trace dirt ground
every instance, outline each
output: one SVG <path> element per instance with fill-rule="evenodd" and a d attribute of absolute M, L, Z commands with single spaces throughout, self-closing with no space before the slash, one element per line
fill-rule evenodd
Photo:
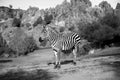
<path fill-rule="evenodd" d="M 53 78 L 53 80 L 120 80 L 120 58 L 119 54 L 120 48 L 111 48 L 113 49 L 108 49 L 106 52 L 104 51 L 98 54 L 98 53 L 93 54 L 83 58 L 78 59 L 77 64 L 76 66 L 70 63 L 66 63 L 61 65 L 61 69 L 57 70 L 52 68 L 55 66 L 53 64 L 49 65 L 47 65 L 47 63 L 52 61 L 54 56 L 53 57 L 53 53 L 51 49 L 48 49 L 38 50 L 32 53 L 27 56 L 22 56 L 18 58 L 0 59 L 0 73 L 4 73 L 10 70 L 15 69 L 23 69 L 28 71 L 33 70 L 39 69 L 43 69 L 48 71 L 52 74 L 54 74 L 58 76 L 57 78 Z M 98 56 L 95 55 L 97 54 Z"/>

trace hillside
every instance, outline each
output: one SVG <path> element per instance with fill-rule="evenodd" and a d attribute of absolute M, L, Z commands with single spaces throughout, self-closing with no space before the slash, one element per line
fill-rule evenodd
<path fill-rule="evenodd" d="M 2 50 L 0 51 L 1 53 L 0 55 L 4 56 L 3 54 L 10 56 L 14 56 L 12 55 L 18 56 L 27 54 L 32 51 L 45 47 L 50 47 L 49 42 L 45 41 L 42 43 L 38 40 L 43 37 L 41 33 L 42 27 L 44 25 L 46 26 L 50 24 L 59 32 L 64 34 L 65 33 L 68 31 L 73 31 L 77 33 L 81 36 L 81 39 L 84 39 L 91 43 L 87 46 L 90 48 L 104 48 L 108 47 L 119 46 L 120 45 L 119 40 L 120 42 L 120 32 L 119 34 L 120 28 L 120 12 L 119 3 L 117 4 L 115 9 L 112 8 L 110 4 L 106 1 L 103 1 L 98 5 L 94 7 L 92 7 L 92 5 L 90 1 L 88 0 L 72 0 L 69 2 L 66 1 L 68 0 L 64 0 L 62 3 L 53 8 L 41 9 L 40 9 L 36 7 L 30 7 L 26 10 L 18 9 L 13 9 L 11 4 L 10 7 L 1 6 L 0 9 L 0 29 L 1 45 L 0 46 Z M 16 45 L 17 40 L 20 40 L 21 42 L 17 44 Z M 20 33 L 17 33 L 17 30 L 20 30 Z M 26 44 L 24 44 L 24 42 L 29 42 Z M 21 35 L 21 39 L 19 36 L 16 35 Z M 26 36 L 23 37 L 24 33 Z M 29 46 L 30 46 L 30 48 L 26 47 Z"/>

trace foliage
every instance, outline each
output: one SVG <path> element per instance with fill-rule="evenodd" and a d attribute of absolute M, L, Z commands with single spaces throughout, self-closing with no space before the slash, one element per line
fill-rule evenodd
<path fill-rule="evenodd" d="M 66 26 L 69 30 L 77 32 L 78 32 L 80 35 L 83 30 L 81 29 L 83 29 L 87 26 L 85 25 L 88 25 L 94 22 L 95 21 L 97 21 L 97 18 L 93 16 L 92 17 L 89 13 L 83 14 L 85 13 L 81 13 L 81 14 L 78 15 L 80 16 L 72 17 L 68 17 L 66 20 Z"/>
<path fill-rule="evenodd" d="M 117 3 L 116 9 L 120 9 L 120 3 Z"/>
<path fill-rule="evenodd" d="M 37 26 L 38 24 L 42 24 L 43 21 L 41 17 L 39 17 L 36 21 L 36 23 L 35 21 L 33 25 L 34 27 Z"/>
<path fill-rule="evenodd" d="M 120 26 L 120 19 L 117 15 L 113 14 L 107 14 L 106 16 L 101 19 L 101 23 L 104 24 L 105 24 L 113 28 L 114 29 L 115 29 Z"/>
<path fill-rule="evenodd" d="M 114 31 L 111 27 L 107 25 L 103 25 L 99 23 L 95 23 L 97 22 L 94 23 L 89 25 L 84 28 L 82 34 L 81 35 L 86 39 L 91 42 L 96 43 L 102 44 L 104 41 L 113 39 L 114 35 Z M 88 34 L 89 34 L 89 35 L 88 36 Z"/>
<path fill-rule="evenodd" d="M 46 24 L 50 24 L 53 18 L 53 16 L 48 14 L 46 14 L 44 20 L 46 23 Z"/>
<path fill-rule="evenodd" d="M 102 8 L 101 8 L 97 6 L 95 7 L 91 7 L 86 9 L 86 10 L 91 16 L 95 16 L 97 18 L 101 18 L 105 16 L 105 14 Z"/>
<path fill-rule="evenodd" d="M 5 51 L 6 42 L 4 41 L 0 33 L 0 55 L 2 55 Z"/>
<path fill-rule="evenodd" d="M 17 55 L 17 56 L 21 55 L 25 55 L 29 53 L 29 52 L 33 52 L 36 48 L 37 50 L 37 47 L 33 39 L 34 38 L 29 37 L 25 37 L 27 38 L 24 38 L 24 40 L 20 39 L 21 40 L 17 40 L 20 38 L 16 38 L 16 41 L 15 39 L 11 42 L 9 43 L 9 47 L 18 54 Z"/>
<path fill-rule="evenodd" d="M 24 39 L 24 43 L 27 48 L 26 53 L 27 51 L 27 55 L 29 52 L 33 52 L 35 50 L 39 48 L 37 46 L 34 39 L 32 38 L 34 37 L 27 37 Z"/>
<path fill-rule="evenodd" d="M 14 18 L 13 21 L 12 26 L 16 27 L 20 27 L 21 25 L 21 20 L 17 18 Z"/>
<path fill-rule="evenodd" d="M 0 35 L 0 47 L 4 47 L 6 44 L 5 40 L 3 38 L 1 32 Z"/>
<path fill-rule="evenodd" d="M 7 57 L 11 56 L 11 55 L 15 53 L 8 47 L 8 46 L 6 42 L 3 38 L 1 32 L 0 35 L 0 56 L 6 57 L 4 55 L 5 54 L 9 54 Z"/>
<path fill-rule="evenodd" d="M 11 5 L 8 7 L 1 6 L 0 9 L 0 21 L 1 19 L 6 20 L 10 18 L 14 18 L 18 17 L 16 18 L 21 18 L 24 11 L 20 9 L 14 9 L 13 10 L 12 5 Z"/>
<path fill-rule="evenodd" d="M 99 7 L 101 7 L 103 9 L 106 14 L 112 14 L 113 13 L 113 9 L 110 4 L 106 1 L 102 1 L 99 5 Z"/>
<path fill-rule="evenodd" d="M 36 49 L 36 45 L 34 40 L 33 39 L 33 38 L 27 36 L 24 31 L 20 28 L 9 28 L 11 29 L 7 29 L 4 33 L 3 36 L 7 43 L 10 49 L 11 49 L 17 53 L 15 54 L 16 56 L 21 55 L 27 54 L 27 53 L 35 50 Z"/>
<path fill-rule="evenodd" d="M 58 5 L 54 8 L 50 8 L 38 10 L 40 9 L 36 7 L 30 7 L 26 10 L 24 11 L 19 9 L 15 9 L 11 8 L 3 7 L 0 8 L 0 12 L 2 12 L 0 15 L 0 19 L 5 18 L 13 18 L 13 21 L 12 26 L 15 27 L 24 27 L 24 29 L 26 29 L 25 27 L 32 27 L 31 30 L 32 36 L 34 37 L 35 41 L 31 38 L 29 38 L 24 34 L 24 30 L 23 33 L 21 30 L 20 32 L 16 30 L 16 32 L 13 30 L 15 29 L 6 31 L 7 34 L 7 31 L 9 35 L 7 37 L 9 38 L 4 37 L 4 38 L 8 44 L 10 42 L 9 46 L 14 47 L 13 50 L 18 52 L 19 53 L 29 52 L 34 48 L 30 46 L 35 46 L 33 42 L 37 42 L 37 45 L 40 45 L 39 38 L 41 34 L 39 33 L 41 32 L 35 30 L 35 27 L 37 27 L 41 25 L 56 24 L 57 26 L 55 27 L 58 31 L 63 33 L 67 31 L 73 31 L 79 33 L 81 37 L 86 39 L 91 42 L 97 44 L 95 45 L 100 45 L 108 41 L 109 43 L 109 40 L 112 44 L 113 39 L 115 42 L 116 37 L 119 38 L 120 36 L 120 32 L 119 34 L 120 28 L 120 18 L 119 14 L 120 12 L 119 7 L 119 3 L 116 8 L 117 9 L 113 9 L 110 4 L 106 1 L 102 1 L 99 5 L 95 7 L 91 7 L 92 4 L 91 4 L 90 0 L 70 0 L 70 2 L 69 2 L 66 0 L 65 0 L 62 2 L 63 3 Z M 46 41 L 42 43 L 40 44 L 46 46 Z M 28 45 L 29 45 L 30 50 L 26 50 L 29 48 L 25 46 Z M 19 46 L 18 51 L 16 46 Z M 30 44 L 29 42 L 30 40 Z M 25 47 L 22 47 L 23 46 Z M 20 51 L 22 52 L 19 52 Z"/>
<path fill-rule="evenodd" d="M 77 48 L 79 48 L 77 54 L 78 57 L 82 55 L 84 55 L 88 54 L 88 53 L 92 47 L 90 44 L 86 44 L 81 47 L 81 45 Z"/>

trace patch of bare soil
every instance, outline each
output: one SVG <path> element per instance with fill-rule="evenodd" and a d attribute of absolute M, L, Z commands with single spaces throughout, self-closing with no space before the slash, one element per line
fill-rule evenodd
<path fill-rule="evenodd" d="M 90 57 L 88 56 L 83 58 L 78 59 L 77 64 L 75 67 L 70 61 L 63 61 L 62 66 L 61 64 L 61 69 L 57 70 L 58 69 L 53 69 L 54 65 L 53 64 L 49 65 L 47 65 L 47 62 L 51 62 L 49 61 L 53 60 L 53 52 L 49 49 L 45 49 L 47 50 L 40 50 L 36 51 L 28 56 L 16 58 L 9 59 L 13 61 L 12 62 L 4 63 L 0 63 L 0 73 L 4 73 L 11 70 L 16 70 L 21 69 L 27 71 L 41 70 L 40 69 L 50 72 L 50 74 L 55 75 L 57 75 L 58 76 L 51 79 L 56 80 L 88 80 L 120 80 L 120 56 L 116 55 L 112 55 L 117 53 L 119 52 L 117 51 L 116 53 L 115 51 L 111 53 L 110 55 L 109 51 L 109 50 L 105 52 L 105 51 L 101 53 L 105 53 L 105 56 L 102 55 L 104 54 L 97 56 L 93 56 L 94 54 Z M 109 55 L 107 55 L 108 53 Z M 92 58 L 93 57 L 95 58 Z"/>

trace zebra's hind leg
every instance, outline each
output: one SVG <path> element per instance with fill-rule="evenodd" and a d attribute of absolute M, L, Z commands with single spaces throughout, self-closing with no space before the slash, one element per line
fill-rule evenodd
<path fill-rule="evenodd" d="M 61 68 L 60 57 L 60 51 L 54 51 L 55 57 L 55 64 L 54 69 L 57 69 L 55 68 L 60 69 Z"/>
<path fill-rule="evenodd" d="M 73 54 L 74 58 L 73 63 L 74 65 L 78 64 L 76 63 L 77 55 L 77 48 L 73 49 Z"/>

